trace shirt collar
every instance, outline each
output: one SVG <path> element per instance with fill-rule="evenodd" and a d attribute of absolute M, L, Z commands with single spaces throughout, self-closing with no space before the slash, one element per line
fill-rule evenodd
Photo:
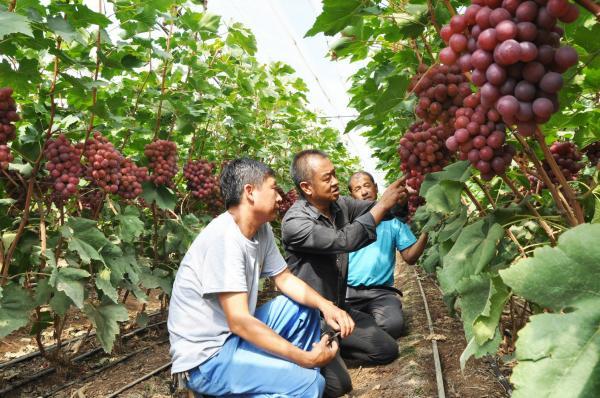
<path fill-rule="evenodd" d="M 314 219 L 318 219 L 320 216 L 325 217 L 320 211 L 307 200 L 303 197 L 302 197 L 297 200 L 301 200 L 305 202 L 304 205 L 308 212 Z M 335 214 L 342 210 L 336 200 L 336 202 L 331 203 L 331 211 L 335 219 Z"/>

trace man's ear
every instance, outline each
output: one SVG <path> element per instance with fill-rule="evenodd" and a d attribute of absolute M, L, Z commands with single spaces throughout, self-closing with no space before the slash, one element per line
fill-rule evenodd
<path fill-rule="evenodd" d="M 300 187 L 306 196 L 311 196 L 312 192 L 312 188 L 310 183 L 304 181 L 300 183 Z"/>
<path fill-rule="evenodd" d="M 243 188 L 243 195 L 249 203 L 253 203 L 254 201 L 253 194 L 254 190 L 254 186 L 250 184 L 245 184 Z"/>

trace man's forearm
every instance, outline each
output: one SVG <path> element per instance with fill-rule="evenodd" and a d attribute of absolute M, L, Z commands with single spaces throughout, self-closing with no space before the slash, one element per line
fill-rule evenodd
<path fill-rule="evenodd" d="M 426 246 L 428 239 L 427 233 L 423 233 L 413 245 L 401 253 L 404 260 L 409 264 L 415 264 L 423 252 Z"/>
<path fill-rule="evenodd" d="M 264 350 L 277 356 L 291 361 L 303 367 L 312 367 L 313 365 L 309 359 L 309 354 L 301 349 L 295 346 L 279 335 L 266 325 L 250 315 L 245 317 L 238 319 L 230 325 L 232 332 L 241 338 Z"/>
<path fill-rule="evenodd" d="M 324 298 L 310 286 L 287 270 L 273 278 L 278 289 L 288 297 L 294 301 L 310 308 L 315 308 L 321 311 L 326 307 L 334 304 L 330 301 Z"/>

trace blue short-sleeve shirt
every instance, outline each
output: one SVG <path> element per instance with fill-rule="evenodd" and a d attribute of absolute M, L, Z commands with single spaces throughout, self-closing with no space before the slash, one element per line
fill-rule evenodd
<path fill-rule="evenodd" d="M 358 286 L 393 285 L 393 276 L 395 264 L 395 250 L 401 251 L 413 245 L 417 239 L 408 226 L 398 219 L 391 219 L 393 220 L 383 221 L 376 228 L 377 236 L 377 240 L 365 247 L 355 252 L 349 254 L 348 286 Z"/>

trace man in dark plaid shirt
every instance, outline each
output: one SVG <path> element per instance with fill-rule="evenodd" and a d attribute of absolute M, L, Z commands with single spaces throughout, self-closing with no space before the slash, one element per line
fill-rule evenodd
<path fill-rule="evenodd" d="M 325 153 L 315 150 L 308 150 L 298 153 L 293 160 L 291 170 L 292 177 L 301 196 L 287 212 L 282 223 L 283 244 L 287 254 L 286 260 L 291 271 L 327 299 L 342 307 L 345 301 L 348 267 L 348 253 L 358 250 L 376 240 L 376 226 L 395 204 L 406 201 L 407 193 L 400 179 L 391 184 L 382 196 L 379 202 L 358 200 L 340 196 L 339 185 L 332 162 Z M 345 358 L 356 360 L 366 364 L 385 364 L 394 361 L 398 354 L 398 347 L 395 340 L 378 326 L 370 315 L 354 310 L 348 310 L 355 325 L 354 332 L 340 341 L 341 355 Z M 321 371 L 326 380 L 325 396 L 338 397 L 352 391 L 352 384 L 345 365 L 340 355 Z"/>

